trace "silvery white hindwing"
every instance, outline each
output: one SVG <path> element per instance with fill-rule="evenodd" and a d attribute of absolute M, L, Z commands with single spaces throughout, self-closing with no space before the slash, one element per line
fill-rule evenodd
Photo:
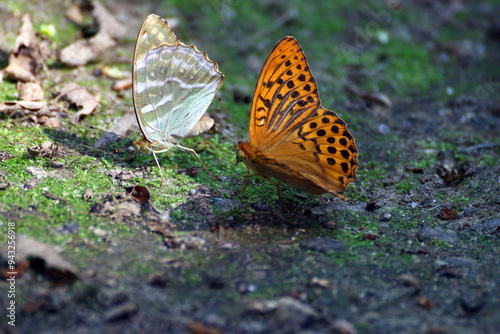
<path fill-rule="evenodd" d="M 224 76 L 218 69 L 218 65 L 209 59 L 206 53 L 200 51 L 193 45 L 186 45 L 179 41 L 166 21 L 154 14 L 150 14 L 141 26 L 137 39 L 134 53 L 133 68 L 133 94 L 134 106 L 138 123 L 145 137 L 134 144 L 140 151 L 153 153 L 161 174 L 161 169 L 155 153 L 162 153 L 175 146 L 192 152 L 199 158 L 194 150 L 177 144 L 177 139 L 195 136 L 207 131 L 214 125 L 213 119 L 204 114 L 224 80 Z"/>

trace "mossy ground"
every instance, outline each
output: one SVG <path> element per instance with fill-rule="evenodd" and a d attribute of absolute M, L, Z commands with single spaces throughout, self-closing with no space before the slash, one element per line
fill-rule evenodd
<path fill-rule="evenodd" d="M 247 301 L 293 295 L 322 313 L 323 320 L 310 327 L 324 333 L 333 319 L 349 319 L 360 333 L 417 332 L 446 329 L 459 333 L 493 333 L 498 327 L 499 234 L 481 233 L 481 223 L 499 217 L 500 118 L 498 113 L 499 73 L 494 51 L 499 39 L 488 40 L 489 15 L 475 3 L 453 14 L 445 1 L 432 5 L 416 2 L 392 8 L 384 1 L 196 1 L 152 2 L 128 9 L 119 2 L 105 1 L 105 5 L 128 23 L 129 32 L 116 49 L 83 68 L 74 70 L 51 66 L 44 87 L 47 98 L 73 80 L 100 99 L 100 107 L 75 126 L 63 118 L 59 129 L 50 129 L 15 120 L 0 120 L 0 149 L 12 157 L 0 163 L 0 173 L 10 185 L 0 192 L 0 224 L 16 221 L 16 232 L 49 244 L 63 246 L 63 256 L 80 271 L 81 280 L 58 296 L 46 281 L 30 272 L 18 280 L 18 302 L 22 307 L 39 300 L 44 293 L 53 298 L 47 307 L 20 315 L 18 325 L 24 331 L 36 326 L 44 330 L 76 328 L 96 332 L 115 331 L 186 332 L 185 325 L 195 320 L 228 332 L 258 333 L 252 324 L 259 323 L 266 331 L 296 332 L 300 329 L 275 325 L 271 315 L 254 315 L 244 311 Z M 357 181 L 344 193 L 352 202 L 344 204 L 332 195 L 318 197 L 301 195 L 291 188 L 283 188 L 283 196 L 294 217 L 287 215 L 279 201 L 276 188 L 259 179 L 251 179 L 239 211 L 224 210 L 217 199 L 240 201 L 241 177 L 248 172 L 242 164 L 235 165 L 235 142 L 248 139 L 249 103 L 261 65 L 276 42 L 288 34 L 297 38 L 308 58 L 325 107 L 335 110 L 349 125 L 360 151 Z M 177 148 L 158 156 L 166 183 L 159 189 L 160 174 L 152 156 L 139 156 L 127 162 L 128 148 L 140 135 L 138 131 L 100 151 L 91 147 L 104 131 L 132 107 L 131 92 L 113 93 L 110 80 L 94 75 L 104 65 L 129 70 L 137 30 L 143 18 L 151 12 L 181 20 L 175 31 L 182 41 L 196 45 L 218 63 L 227 79 L 219 92 L 237 128 L 182 141 L 186 147 L 204 147 L 199 156 L 216 179 L 203 172 L 196 157 Z M 176 227 L 175 236 L 198 236 L 206 241 L 195 250 L 167 248 L 162 237 L 149 233 L 147 214 L 122 220 L 91 213 L 91 206 L 135 183 L 149 188 L 155 209 L 168 213 Z M 60 2 L 44 1 L 35 8 L 20 0 L 7 4 L 7 14 L 31 12 L 35 30 L 48 33 L 59 48 L 78 37 L 78 29 L 64 19 Z M 475 172 L 459 183 L 446 185 L 435 174 L 438 152 L 450 151 L 458 164 L 468 161 L 476 164 Z M 139 306 L 139 317 L 106 324 L 101 316 L 122 294 Z M 484 56 L 473 53 L 466 59 L 444 47 L 467 39 L 486 49 Z M 401 275 L 411 275 L 420 281 L 419 294 L 433 302 L 430 310 L 418 305 L 412 291 L 397 281 Z M 31 158 L 26 150 L 47 140 L 59 144 L 58 156 L 50 158 Z M 323 252 L 302 246 L 309 238 L 342 241 L 342 251 Z M 418 233 L 425 228 L 437 228 L 455 233 L 456 243 L 419 238 Z M 385 94 L 392 99 L 392 109 L 362 98 L 354 91 Z M 13 28 L 2 34 L 2 65 L 14 42 L 17 30 Z M 0 101 L 16 100 L 16 85 L 4 79 L 0 91 Z M 450 221 L 437 218 L 440 208 L 455 208 L 459 216 Z M 114 170 L 139 171 L 131 180 L 114 179 L 110 173 Z M 54 174 L 34 181 L 27 167 L 34 166 Z M 166 277 L 166 288 L 150 286 L 152 273 Z M 71 222 L 79 222 L 78 234 L 61 233 L 61 228 Z M 470 260 L 471 268 L 458 266 L 459 273 L 452 270 L 456 258 Z M 214 100 L 208 113 L 225 115 L 222 105 Z M 313 277 L 328 279 L 327 288 L 310 284 Z M 194 178 L 177 171 L 195 166 L 199 171 Z M 481 5 L 498 11 L 496 1 L 481 1 Z M 90 188 L 95 196 L 87 201 L 82 196 Z M 212 227 L 223 225 L 222 234 L 210 232 Z M 492 144 L 472 151 L 466 148 L 485 144 Z M 439 266 L 439 261 L 449 261 L 447 270 Z M 49 199 L 44 193 L 55 195 L 63 200 Z M 1 234 L 0 243 L 5 244 L 7 235 Z M 471 298 L 479 307 L 467 306 Z M 36 10 L 43 5 L 42 16 Z M 421 175 L 411 169 L 423 169 Z"/>

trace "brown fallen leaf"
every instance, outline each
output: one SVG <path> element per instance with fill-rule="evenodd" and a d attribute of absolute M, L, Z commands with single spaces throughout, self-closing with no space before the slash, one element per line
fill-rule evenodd
<path fill-rule="evenodd" d="M 392 108 L 392 102 L 388 96 L 386 94 L 374 92 L 369 92 L 361 95 L 362 98 L 369 101 L 378 103 L 390 109 Z"/>
<path fill-rule="evenodd" d="M 316 287 L 324 288 L 326 289 L 330 287 L 331 286 L 331 282 L 329 279 L 314 277 L 308 282 L 309 284 L 310 285 Z"/>
<path fill-rule="evenodd" d="M 208 326 L 198 322 L 191 322 L 185 327 L 193 334 L 222 334 L 223 332 L 213 327 Z"/>
<path fill-rule="evenodd" d="M 24 82 L 18 81 L 17 86 L 17 88 L 19 95 L 20 100 L 29 101 L 43 101 L 44 97 L 44 93 L 42 87 L 39 83 L 33 82 Z"/>
<path fill-rule="evenodd" d="M 169 223 L 168 223 L 153 221 L 154 222 L 149 222 L 147 226 L 149 227 L 150 232 L 159 234 L 163 236 L 164 237 L 174 237 L 174 235 L 171 230 L 171 229 L 175 227 L 175 226 Z"/>
<path fill-rule="evenodd" d="M 108 11 L 99 1 L 88 1 L 93 7 L 92 14 L 95 18 L 100 28 L 100 32 L 104 32 L 105 33 L 115 40 L 126 36 L 127 32 L 127 25 L 120 22 L 115 18 L 113 14 Z"/>
<path fill-rule="evenodd" d="M 85 65 L 106 51 L 114 47 L 116 43 L 106 32 L 101 32 L 96 35 L 88 39 L 79 40 L 67 46 L 61 50 L 60 57 L 61 63 L 67 66 L 74 67 Z"/>
<path fill-rule="evenodd" d="M 27 82 L 34 81 L 35 77 L 31 71 L 18 64 L 17 62 L 12 62 L 8 67 L 4 69 L 4 73 L 5 73 L 7 78 L 14 81 L 20 81 Z"/>
<path fill-rule="evenodd" d="M 27 151 L 30 156 L 33 157 L 46 157 L 51 158 L 58 155 L 58 145 L 50 141 L 45 141 L 45 142 L 39 145 L 31 147 L 27 147 Z"/>
<path fill-rule="evenodd" d="M 92 95 L 75 83 L 67 83 L 60 95 L 61 98 L 65 98 L 73 104 L 82 108 L 77 112 L 71 116 L 70 121 L 74 124 L 78 123 L 79 120 L 82 115 L 89 115 L 95 110 L 99 103 Z"/>
<path fill-rule="evenodd" d="M 104 65 L 100 68 L 100 73 L 106 77 L 112 79 L 116 80 L 127 79 L 131 81 L 131 72 L 128 70 L 122 70 L 114 66 Z"/>
<path fill-rule="evenodd" d="M 127 90 L 131 88 L 132 86 L 132 79 L 122 79 L 124 80 L 119 80 L 113 83 L 112 87 L 111 88 L 112 90 L 117 91 Z"/>
<path fill-rule="evenodd" d="M 19 119 L 19 121 L 29 120 L 36 124 L 41 124 L 53 128 L 59 127 L 59 119 L 58 115 L 61 114 L 61 109 L 55 105 L 49 105 L 44 101 L 8 101 L 0 103 L 0 115 L 5 115 L 13 119 Z"/>
<path fill-rule="evenodd" d="M 423 174 L 424 170 L 422 168 L 418 168 L 412 167 L 407 166 L 406 168 L 405 166 L 405 169 L 411 172 L 418 174 Z"/>
<path fill-rule="evenodd" d="M 62 250 L 58 247 L 53 247 L 43 243 L 39 242 L 32 238 L 21 235 L 18 235 L 16 242 L 16 263 L 21 263 L 24 261 L 30 261 L 30 267 L 40 273 L 43 274 L 55 282 L 71 284 L 78 279 L 77 270 L 68 262 L 62 258 L 59 254 Z M 4 247 L 2 251 L 2 256 L 6 256 L 7 252 L 7 247 Z"/>
<path fill-rule="evenodd" d="M 22 24 L 14 46 L 9 57 L 9 64 L 4 71 L 7 77 L 12 80 L 16 81 L 31 82 L 36 81 L 36 74 L 42 69 L 45 62 L 51 54 L 50 48 L 48 48 L 48 44 L 42 46 L 36 39 L 32 24 L 29 15 L 25 14 L 22 18 Z"/>
<path fill-rule="evenodd" d="M 366 232 L 368 233 L 363 234 L 363 240 L 372 240 L 372 241 L 377 239 L 378 237 L 379 236 L 375 233 L 371 232 Z"/>
<path fill-rule="evenodd" d="M 85 18 L 85 14 L 84 14 L 81 6 L 79 5 L 82 5 L 82 2 L 77 3 L 71 2 L 68 6 L 65 13 L 65 17 L 72 22 L 78 25 L 82 25 L 84 22 Z"/>
<path fill-rule="evenodd" d="M 136 201 L 140 203 L 148 203 L 150 199 L 150 193 L 148 189 L 146 187 L 138 185 L 136 185 L 132 187 L 126 187 L 125 189 L 127 193 L 131 195 L 134 199 Z"/>
<path fill-rule="evenodd" d="M 84 65 L 91 61 L 109 49 L 116 45 L 116 40 L 125 36 L 127 31 L 127 25 L 120 22 L 98 1 L 86 0 L 78 1 L 78 5 L 74 4 L 69 6 L 65 16 L 70 20 L 79 25 L 83 25 L 85 21 L 85 17 L 89 15 L 92 16 L 93 22 L 90 27 L 87 25 L 82 27 L 83 33 L 87 38 L 76 41 L 63 49 L 60 54 L 60 61 L 67 66 L 75 67 Z M 94 32 L 98 29 L 97 33 Z"/>
<path fill-rule="evenodd" d="M 439 152 L 437 156 L 438 161 L 438 165 L 436 169 L 436 174 L 446 183 L 458 183 L 463 180 L 466 176 L 470 176 L 474 173 L 478 163 L 471 161 L 467 161 L 459 165 L 458 159 L 455 158 L 453 152 L 447 151 L 445 152 Z"/>
<path fill-rule="evenodd" d="M 442 208 L 438 214 L 438 217 L 445 220 L 450 220 L 456 217 L 457 216 L 457 212 L 455 209 L 451 209 L 443 208 L 443 210 Z"/>
<path fill-rule="evenodd" d="M 0 114 L 3 114 L 13 119 L 25 117 L 26 115 L 31 113 L 31 111 L 38 111 L 48 107 L 46 101 L 7 101 L 0 103 Z"/>

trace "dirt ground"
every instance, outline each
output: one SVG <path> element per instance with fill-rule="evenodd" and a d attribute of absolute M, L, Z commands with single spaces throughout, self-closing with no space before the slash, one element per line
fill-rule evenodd
<path fill-rule="evenodd" d="M 17 279 L 16 288 L 21 291 L 16 326 L 9 326 L 3 314 L 0 329 L 3 333 L 190 333 L 198 334 L 243 333 L 499 333 L 500 323 L 500 39 L 499 3 L 485 1 L 472 4 L 461 1 L 416 1 L 411 10 L 427 13 L 428 22 L 388 27 L 392 34 L 409 34 L 413 42 L 433 50 L 433 61 L 440 64 L 445 80 L 434 86 L 399 94 L 396 80 L 376 91 L 360 88 L 359 80 L 370 80 L 374 69 L 353 66 L 346 71 L 345 102 L 337 105 L 354 136 L 360 153 L 358 178 L 346 195 L 352 200 L 346 203 L 332 196 L 314 197 L 285 189 L 285 200 L 293 216 L 284 211 L 276 196 L 267 202 L 251 194 L 239 212 L 241 174 L 222 174 L 219 188 L 201 183 L 183 194 L 187 198 L 173 210 L 159 214 L 147 205 L 157 206 L 154 200 L 141 206 L 109 193 L 95 198 L 88 213 L 106 221 L 116 232 L 103 231 L 97 226 L 92 231 L 100 236 L 98 243 L 76 238 L 62 245 L 62 257 L 77 268 L 78 278 L 56 277 L 45 264 L 33 264 Z M 248 111 L 254 82 L 250 81 L 225 88 L 226 99 L 242 101 Z M 120 19 L 128 17 L 138 27 L 147 9 L 124 8 L 120 1 L 105 4 Z M 475 39 L 465 38 L 453 43 L 439 42 L 440 33 L 452 27 L 477 31 Z M 68 221 L 52 229 L 62 236 L 78 233 L 84 222 Z M 128 210 L 140 210 L 140 215 L 109 214 L 104 207 L 125 202 Z M 343 41 L 357 47 L 353 27 L 365 26 L 359 21 L 344 29 Z M 2 223 L 24 215 L 1 206 Z M 119 47 L 133 47 L 136 31 L 129 31 Z M 249 185 L 274 194 L 275 189 L 256 180 Z M 228 34 L 228 45 L 238 43 L 238 34 Z M 347 17 L 360 19 L 354 4 Z M 281 1 L 260 1 L 270 7 L 282 5 Z M 0 294 L 1 305 L 8 305 L 7 293 Z M 278 29 L 284 35 L 288 33 L 286 24 Z M 130 169 L 141 177 L 144 169 Z M 2 291 L 7 291 L 8 283 L 2 282 Z M 450 91 L 443 98 L 437 91 Z M 128 234 L 117 233 L 122 226 Z M 380 54 L 380 67 L 386 60 Z"/>

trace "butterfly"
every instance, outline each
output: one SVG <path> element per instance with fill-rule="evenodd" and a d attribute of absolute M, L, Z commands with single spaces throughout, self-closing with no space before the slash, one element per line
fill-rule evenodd
<path fill-rule="evenodd" d="M 162 175 L 161 169 L 156 154 L 165 152 L 174 146 L 194 153 L 201 163 L 200 159 L 194 150 L 183 146 L 178 143 L 178 139 L 196 136 L 211 129 L 215 120 L 204 114 L 224 80 L 224 76 L 218 69 L 217 63 L 209 59 L 207 54 L 198 50 L 195 45 L 186 45 L 178 39 L 166 21 L 157 15 L 151 14 L 144 21 L 139 31 L 134 51 L 133 66 L 133 95 L 134 107 L 138 123 L 143 134 L 143 138 L 133 144 L 142 152 L 152 152 Z M 161 185 L 164 177 L 161 176 Z"/>
<path fill-rule="evenodd" d="M 280 201 L 284 204 L 281 193 L 281 183 L 310 194 L 318 195 L 329 192 L 347 201 L 341 194 L 356 177 L 358 150 L 345 122 L 334 112 L 322 107 L 317 85 L 305 56 L 296 39 L 292 37 L 285 37 L 277 44 L 268 57 L 262 69 L 256 84 L 251 110 L 249 130 L 250 142 L 238 142 L 238 159 L 243 161 L 252 173 L 243 176 L 242 198 L 251 176 L 260 176 L 270 183 L 277 186 Z"/>

